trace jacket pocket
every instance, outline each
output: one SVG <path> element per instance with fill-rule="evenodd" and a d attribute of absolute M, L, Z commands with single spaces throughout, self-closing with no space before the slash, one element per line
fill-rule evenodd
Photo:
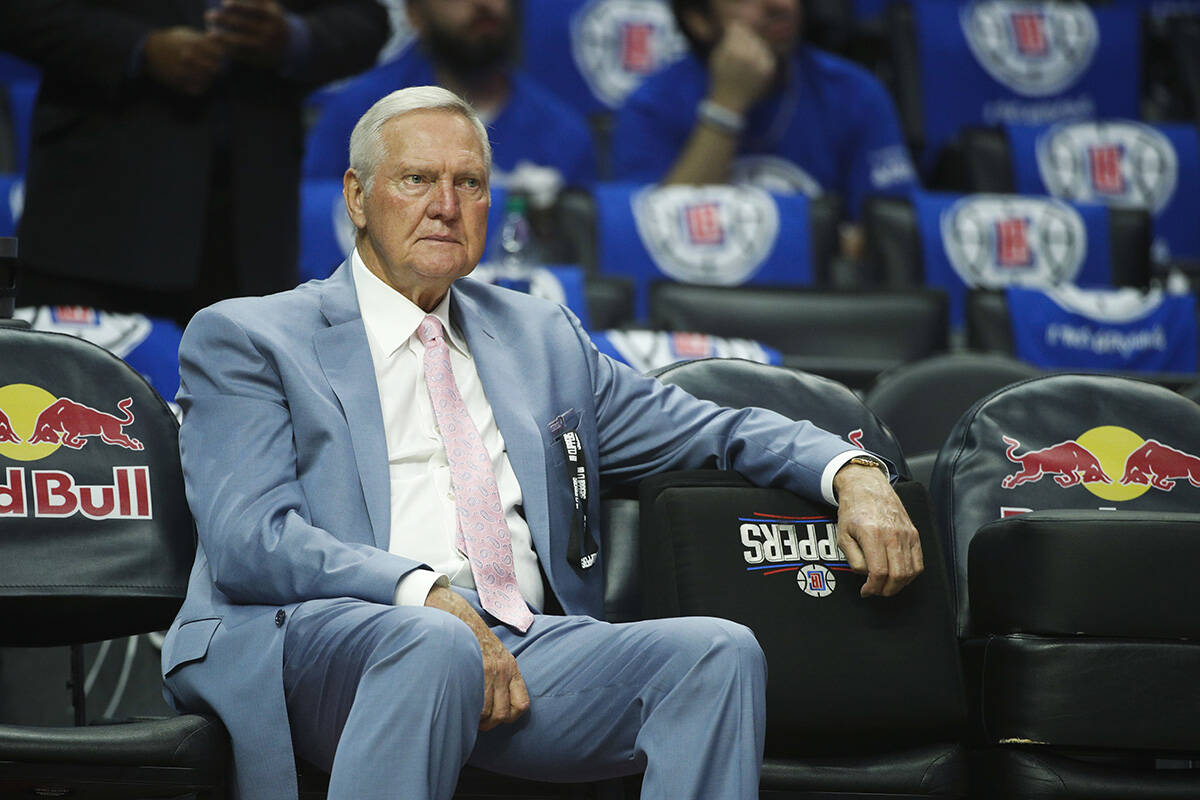
<path fill-rule="evenodd" d="M 211 639 L 221 622 L 221 618 L 205 618 L 182 623 L 172 636 L 164 642 L 162 659 L 164 677 L 170 674 L 180 666 L 205 659 Z"/>

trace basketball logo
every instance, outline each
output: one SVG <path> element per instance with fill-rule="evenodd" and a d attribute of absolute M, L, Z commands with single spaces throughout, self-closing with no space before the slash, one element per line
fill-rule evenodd
<path fill-rule="evenodd" d="M 945 249 L 951 265 L 969 287 L 1000 288 L 1010 285 L 1045 286 L 1072 281 L 1082 268 L 1087 248 L 1086 231 L 1082 218 L 1075 209 L 1057 200 L 1018 196 L 981 194 L 962 198 L 941 214 L 941 230 Z"/>
<path fill-rule="evenodd" d="M 670 186 L 660 188 L 648 187 L 633 194 L 630 201 L 639 236 L 655 264 L 666 276 L 681 282 L 717 285 L 737 285 L 745 282 L 757 272 L 774 248 L 779 232 L 779 211 L 774 199 L 764 190 L 743 186 Z"/>
<path fill-rule="evenodd" d="M 682 55 L 686 49 L 686 42 L 676 27 L 673 15 L 668 4 L 659 0 L 593 0 L 573 16 L 571 23 L 571 51 L 581 74 L 595 96 L 612 108 L 617 109 L 646 76 Z"/>
<path fill-rule="evenodd" d="M 1170 141 L 1155 128 L 1133 121 L 1063 123 L 1054 126 L 1037 138 L 1036 153 L 1039 173 L 1049 192 L 1056 197 L 1081 202 L 1098 202 L 1118 207 L 1144 209 L 1157 213 L 1169 203 L 1174 194 L 1178 179 L 1178 157 Z"/>
<path fill-rule="evenodd" d="M 1022 2 L 1018 0 L 979 0 L 963 7 L 960 12 L 960 23 L 971 51 L 985 71 L 993 78 L 1019 94 L 1031 97 L 1042 97 L 1058 93 L 1073 85 L 1091 65 L 1099 42 L 1099 29 L 1093 12 L 1079 0 L 1060 0 L 1056 2 Z"/>

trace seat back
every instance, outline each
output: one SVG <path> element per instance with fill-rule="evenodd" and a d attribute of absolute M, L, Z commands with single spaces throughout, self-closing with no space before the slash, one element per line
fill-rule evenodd
<path fill-rule="evenodd" d="M 810 288 L 701 286 L 677 283 L 657 283 L 651 290 L 651 324 L 654 328 L 677 331 L 696 331 L 719 336 L 742 337 L 762 342 L 783 353 L 785 364 L 831 377 L 859 390 L 867 388 L 879 373 L 898 364 L 946 351 L 948 344 L 947 296 L 939 290 L 839 291 Z"/>
<path fill-rule="evenodd" d="M 194 529 L 185 499 L 174 415 L 150 385 L 126 364 L 97 345 L 66 335 L 0 326 L 0 456 L 0 612 L 5 618 L 0 644 L 22 646 L 75 644 L 164 629 L 169 625 L 183 599 L 196 545 Z"/>
<path fill-rule="evenodd" d="M 968 164 L 977 165 L 969 171 L 968 191 L 983 192 L 1011 191 L 1022 194 L 1045 194 L 1074 202 L 1099 203 L 1115 208 L 1144 210 L 1152 216 L 1155 260 L 1200 260 L 1200 227 L 1193 224 L 1200 210 L 1200 200 L 1189 188 L 1200 184 L 1200 138 L 1194 125 L 1178 123 L 1145 124 L 1128 118 L 1093 121 L 1064 122 L 1051 125 L 1010 125 L 976 131 L 964 137 L 964 157 Z"/>
<path fill-rule="evenodd" d="M 770 672 L 767 694 L 769 754 L 863 753 L 873 747 L 955 739 L 964 714 L 956 640 L 953 636 L 949 588 L 927 494 L 921 485 L 903 481 L 896 489 L 922 535 L 927 572 L 899 595 L 882 602 L 857 596 L 864 578 L 849 571 L 835 544 L 836 511 L 823 503 L 804 500 L 786 491 L 751 487 L 737 474 L 707 471 L 672 473 L 644 481 L 641 488 L 641 528 L 655 533 L 641 538 L 642 605 L 648 615 L 710 614 L 739 621 L 753 629 L 767 656 Z M 786 369 L 733 361 L 710 360 L 676 365 L 660 372 L 659 378 L 729 406 L 766 405 L 795 418 L 807 418 L 903 466 L 903 456 L 890 432 L 848 389 L 831 381 Z"/>
<path fill-rule="evenodd" d="M 1038 375 L 1040 370 L 1023 362 L 998 354 L 955 352 L 937 355 L 897 367 L 881 375 L 864 397 L 864 403 L 890 427 L 910 460 L 913 455 L 934 452 L 939 450 L 961 415 L 979 399 L 1002 387 Z"/>
<path fill-rule="evenodd" d="M 1115 290 L 1084 290 L 1068 286 L 1046 289 L 1010 287 L 1002 291 L 972 290 L 967 301 L 967 328 L 969 345 L 978 349 L 1011 354 L 1035 366 L 1052 369 L 1079 369 L 1150 374 L 1159 382 L 1168 375 L 1178 375 L 1174 382 L 1185 383 L 1197 372 L 1200 334 L 1195 296 L 1190 293 L 1166 293 L 1157 289 L 1145 292 L 1130 288 Z"/>
<path fill-rule="evenodd" d="M 914 0 L 894 4 L 889 11 L 893 52 L 899 55 L 894 64 L 901 102 L 899 106 L 909 138 L 917 146 L 922 164 L 928 169 L 951 138 L 968 125 L 1036 119 L 1054 121 L 1087 117 L 1138 116 L 1140 87 L 1138 79 L 1141 56 L 1138 8 L 1134 3 L 1092 6 L 1079 2 L 1023 2 L 1004 0 L 957 4 L 939 0 Z"/>
<path fill-rule="evenodd" d="M 669 3 L 658 0 L 523 0 L 520 25 L 521 35 L 521 64 L 528 73 L 538 76 L 539 82 L 587 116 L 616 110 L 645 77 L 683 54 L 688 46 L 676 25 Z"/>
<path fill-rule="evenodd" d="M 834 241 L 836 225 L 833 214 L 810 214 L 810 206 L 838 202 L 832 196 L 812 200 L 802 195 L 772 195 L 758 188 L 720 185 L 699 187 L 616 184 L 600 184 L 595 190 L 600 272 L 633 276 L 638 286 L 638 317 L 645 320 L 649 311 L 649 285 L 660 280 L 719 286 L 756 285 L 801 286 L 823 283 Z"/>
<path fill-rule="evenodd" d="M 1026 512 L 1062 509 L 1114 509 L 1124 512 L 1194 512 L 1200 499 L 1200 456 L 1200 410 L 1200 406 L 1166 388 L 1139 380 L 1103 375 L 1056 374 L 1034 378 L 1002 388 L 979 401 L 961 417 L 940 452 L 934 469 L 932 489 L 954 574 L 959 633 L 972 632 L 968 579 L 968 553 L 973 539 L 985 524 Z"/>
<path fill-rule="evenodd" d="M 876 268 L 892 285 L 915 282 L 947 290 L 950 301 L 950 325 L 955 330 L 964 326 L 967 289 L 976 287 L 1043 286 L 1070 283 L 1088 287 L 1145 286 L 1149 280 L 1150 218 L 1144 211 L 1069 203 L 1051 198 L 1019 195 L 915 193 L 911 202 L 896 200 L 872 204 L 865 219 L 868 253 Z"/>

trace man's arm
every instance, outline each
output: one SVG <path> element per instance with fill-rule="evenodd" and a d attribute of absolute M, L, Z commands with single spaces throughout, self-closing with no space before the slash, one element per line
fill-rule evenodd
<path fill-rule="evenodd" d="M 737 153 L 740 131 L 739 118 L 744 125 L 745 115 L 755 102 L 766 92 L 775 73 L 776 59 L 767 43 L 749 27 L 739 22 L 730 23 L 710 55 L 708 92 L 689 138 L 664 179 L 663 184 L 711 184 L 728 182 L 732 161 Z"/>
<path fill-rule="evenodd" d="M 237 603 L 282 604 L 320 597 L 353 597 L 391 605 L 399 578 L 423 565 L 375 547 L 369 531 L 339 531 L 337 535 L 312 524 L 308 501 L 298 479 L 298 462 L 291 408 L 275 367 L 241 326 L 217 309 L 209 308 L 196 315 L 185 331 L 180 348 L 181 389 L 177 399 L 185 412 L 179 441 L 188 497 L 216 587 Z M 340 478 L 354 483 L 355 474 Z"/>
<path fill-rule="evenodd" d="M 805 421 L 795 422 L 765 408 L 727 409 L 641 375 L 596 352 L 580 326 L 572 319 L 583 346 L 588 350 L 592 370 L 602 475 L 620 481 L 635 481 L 665 470 L 711 467 L 737 471 L 759 486 L 784 488 L 811 499 L 826 500 L 821 485 L 823 472 L 834 458 L 856 449 L 844 440 Z M 883 471 L 847 463 L 834 477 L 833 488 L 837 498 L 839 540 L 853 570 L 869 575 L 862 594 L 894 594 L 919 574 L 923 566 L 917 533 Z"/>

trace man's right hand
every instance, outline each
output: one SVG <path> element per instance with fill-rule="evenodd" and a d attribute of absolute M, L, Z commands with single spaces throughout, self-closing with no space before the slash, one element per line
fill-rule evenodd
<path fill-rule="evenodd" d="M 745 113 L 768 89 L 774 76 L 776 68 L 776 57 L 767 42 L 749 26 L 742 22 L 735 20 L 728 23 L 721 38 L 712 50 L 709 61 L 710 86 L 708 98 L 729 110 L 738 113 Z"/>
<path fill-rule="evenodd" d="M 430 590 L 425 602 L 426 606 L 440 609 L 456 616 L 469 626 L 479 642 L 482 654 L 485 685 L 483 710 L 480 717 L 479 730 L 487 731 L 502 723 L 510 723 L 519 718 L 530 706 L 529 696 L 515 658 L 503 645 L 475 610 L 460 595 L 448 588 L 436 586 Z"/>
<path fill-rule="evenodd" d="M 143 51 L 146 73 L 158 83 L 188 95 L 199 95 L 207 91 L 224 64 L 226 54 L 225 47 L 210 34 L 185 26 L 153 30 L 146 38 Z"/>

